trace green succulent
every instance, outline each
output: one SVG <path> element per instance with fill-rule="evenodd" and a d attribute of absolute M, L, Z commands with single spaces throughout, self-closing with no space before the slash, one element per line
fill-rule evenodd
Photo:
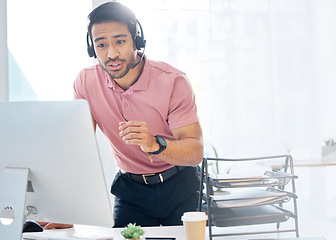
<path fill-rule="evenodd" d="M 121 232 L 121 235 L 125 238 L 136 239 L 143 235 L 145 233 L 143 229 L 141 229 L 141 226 L 136 226 L 136 224 L 129 223 L 125 229 Z"/>

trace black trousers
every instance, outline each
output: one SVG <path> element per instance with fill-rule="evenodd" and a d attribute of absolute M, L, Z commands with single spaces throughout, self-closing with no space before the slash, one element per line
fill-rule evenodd
<path fill-rule="evenodd" d="M 187 167 L 162 183 L 148 185 L 135 182 L 130 179 L 124 174 L 118 172 L 114 180 L 111 188 L 111 192 L 115 197 L 114 215 L 115 221 L 114 227 L 124 227 L 129 223 L 135 223 L 141 226 L 161 226 L 182 225 L 181 217 L 185 211 L 196 211 L 198 202 L 198 196 L 197 192 L 199 188 L 199 171 L 194 167 Z"/>

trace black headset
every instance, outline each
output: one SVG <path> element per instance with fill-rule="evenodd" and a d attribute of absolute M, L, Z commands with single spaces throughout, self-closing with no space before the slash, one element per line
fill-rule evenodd
<path fill-rule="evenodd" d="M 137 19 L 137 24 L 139 25 L 140 31 L 140 37 L 138 33 L 138 30 L 134 40 L 136 47 L 139 51 L 142 48 L 144 48 L 142 56 L 139 62 L 138 62 L 131 67 L 133 68 L 139 64 L 143 57 L 145 49 L 146 44 L 146 40 L 144 37 L 143 30 L 141 25 L 139 21 Z M 90 35 L 88 31 L 87 36 L 87 50 L 89 57 L 92 57 L 97 58 L 96 53 L 95 53 L 92 41 L 92 39 L 90 39 Z"/>

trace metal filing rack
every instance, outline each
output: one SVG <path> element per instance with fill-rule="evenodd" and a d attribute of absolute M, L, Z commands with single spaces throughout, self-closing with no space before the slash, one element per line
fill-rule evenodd
<path fill-rule="evenodd" d="M 202 169 L 200 189 L 200 194 L 198 210 L 206 212 L 208 216 L 209 236 L 210 240 L 214 237 L 225 236 L 256 234 L 290 232 L 294 232 L 299 238 L 297 204 L 297 198 L 294 181 L 298 177 L 294 175 L 293 162 L 291 155 L 280 155 L 274 156 L 254 158 L 231 159 L 215 158 L 204 158 L 202 164 Z M 208 167 L 210 161 L 227 162 L 235 163 L 244 162 L 269 163 L 282 161 L 283 169 L 267 171 L 258 176 L 245 176 L 232 178 L 228 177 L 223 178 L 216 176 L 210 176 Z M 226 227 L 250 225 L 263 224 L 268 224 L 271 223 L 276 223 L 275 229 L 268 231 L 240 232 L 217 234 L 213 234 L 212 227 Z M 230 194 L 223 196 L 219 196 L 213 191 L 214 187 L 221 189 L 231 190 L 238 188 L 242 190 L 239 194 Z M 280 229 L 280 223 L 285 222 L 292 218 L 294 222 L 294 227 L 289 229 Z M 290 210 L 284 208 L 284 204 L 292 206 Z"/>

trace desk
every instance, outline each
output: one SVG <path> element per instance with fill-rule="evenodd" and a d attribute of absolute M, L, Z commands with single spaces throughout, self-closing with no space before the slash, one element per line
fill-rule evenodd
<path fill-rule="evenodd" d="M 295 168 L 296 167 L 311 167 L 328 166 L 336 166 L 336 159 L 332 160 L 328 160 L 316 159 L 314 160 L 298 160 L 293 162 Z"/>
<path fill-rule="evenodd" d="M 24 233 L 24 240 L 27 236 L 31 239 L 37 239 L 41 240 L 52 239 L 57 239 L 53 235 L 57 235 L 62 231 L 62 237 L 81 236 L 79 237 L 90 236 L 111 237 L 115 240 L 124 240 L 120 232 L 125 228 L 109 228 L 99 227 L 80 225 L 74 225 L 74 228 L 64 229 L 60 229 L 44 230 L 43 232 L 33 233 Z M 172 226 L 170 227 L 145 227 L 143 228 L 145 232 L 145 237 L 176 237 L 176 240 L 185 240 L 183 226 Z"/>
<path fill-rule="evenodd" d="M 315 159 L 303 160 L 299 160 L 293 159 L 293 164 L 294 168 L 297 167 L 317 167 L 332 166 L 336 166 L 336 159 L 330 160 Z M 262 165 L 268 166 L 272 168 L 274 170 L 283 169 L 284 167 L 284 161 L 274 160 L 270 160 L 272 161 L 266 161 L 259 163 Z"/>
<path fill-rule="evenodd" d="M 84 236 L 85 234 L 90 235 L 95 235 L 102 236 L 111 237 L 115 240 L 124 240 L 120 233 L 124 228 L 108 228 L 88 226 L 79 225 L 75 225 L 74 228 L 67 229 L 63 229 L 45 230 L 44 232 L 36 233 L 30 233 L 31 236 L 50 236 L 54 232 L 64 232 L 67 236 L 71 236 L 78 235 Z M 171 226 L 169 227 L 144 227 L 145 233 L 144 237 L 158 236 L 165 237 L 176 237 L 176 240 L 185 240 L 184 231 L 183 226 Z M 276 240 L 280 239 L 285 240 L 292 240 L 298 238 L 293 238 L 293 233 L 289 234 L 271 235 L 258 235 L 244 236 L 222 237 L 215 237 L 214 240 L 245 240 L 249 239 L 260 240 Z M 318 233 L 309 235 L 314 237 L 301 237 L 298 239 L 307 240 L 324 240 L 326 238 L 318 237 Z M 208 240 L 208 228 L 206 228 L 205 237 Z M 33 237 L 30 239 L 49 239 L 47 238 L 41 238 Z M 311 225 L 309 228 L 312 229 Z"/>

